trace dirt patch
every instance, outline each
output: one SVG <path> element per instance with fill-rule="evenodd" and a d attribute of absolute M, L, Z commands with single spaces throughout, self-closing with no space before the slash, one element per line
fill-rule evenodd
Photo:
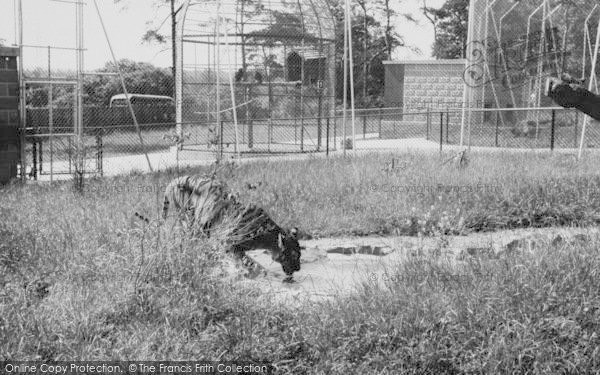
<path fill-rule="evenodd" d="M 277 300 L 284 302 L 318 301 L 357 291 L 366 282 L 382 283 L 395 275 L 398 264 L 409 257 L 426 256 L 434 252 L 458 261 L 463 260 L 467 257 L 495 257 L 508 254 L 516 248 L 533 249 L 544 244 L 557 244 L 578 241 L 585 241 L 597 236 L 599 232 L 597 228 L 543 228 L 539 229 L 524 229 L 472 234 L 467 236 L 447 236 L 440 238 L 423 238 L 402 236 L 390 237 L 355 237 L 314 239 L 300 242 L 305 248 L 302 257 L 302 270 L 294 274 L 295 283 L 289 284 L 282 283 L 284 276 L 280 264 L 272 261 L 269 254 L 261 250 L 250 251 L 249 255 L 267 269 L 267 276 L 242 281 L 257 285 L 275 296 Z"/>

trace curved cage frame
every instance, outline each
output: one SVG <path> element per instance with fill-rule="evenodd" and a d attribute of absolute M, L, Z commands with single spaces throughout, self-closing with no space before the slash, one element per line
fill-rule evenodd
<path fill-rule="evenodd" d="M 328 0 L 185 0 L 178 15 L 176 90 L 176 117 L 178 134 L 186 141 L 180 149 L 200 151 L 216 151 L 221 157 L 224 153 L 287 152 L 319 151 L 322 146 L 325 119 L 333 117 L 335 110 L 335 47 L 336 21 Z"/>

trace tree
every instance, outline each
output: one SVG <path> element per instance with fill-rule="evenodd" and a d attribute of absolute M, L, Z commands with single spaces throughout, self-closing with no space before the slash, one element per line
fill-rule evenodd
<path fill-rule="evenodd" d="M 434 41 L 437 41 L 437 19 L 436 10 L 437 9 L 428 7 L 427 4 L 426 0 L 423 0 L 423 5 L 421 9 L 421 10 L 423 14 L 433 26 L 434 36 Z"/>
<path fill-rule="evenodd" d="M 383 61 L 390 59 L 395 48 L 400 47 L 408 47 L 403 39 L 395 30 L 393 25 L 397 15 L 390 7 L 391 0 L 362 0 L 351 10 L 352 42 L 354 65 L 353 70 L 355 81 L 355 90 L 357 102 L 361 102 L 366 106 L 371 106 L 379 102 L 383 93 L 384 75 Z M 342 1 L 332 2 L 332 11 L 336 20 L 336 56 L 338 56 L 337 67 L 336 95 L 338 99 L 343 98 L 343 64 L 344 34 L 344 10 Z M 415 22 L 409 14 L 400 14 L 403 19 L 410 22 Z M 386 26 L 381 26 L 384 21 Z"/>
<path fill-rule="evenodd" d="M 148 63 L 140 62 L 136 62 L 126 59 L 118 60 L 118 65 L 124 77 L 125 83 L 130 93 L 134 93 L 173 96 L 174 91 L 173 78 L 168 69 L 158 68 Z M 118 77 L 113 75 L 88 75 L 84 83 L 84 91 L 87 103 L 97 105 L 108 105 L 110 98 L 114 95 L 122 93 L 122 89 L 120 81 Z M 117 72 L 116 65 L 112 62 L 107 62 L 104 67 L 98 70 L 100 73 L 113 73 Z"/>
<path fill-rule="evenodd" d="M 447 0 L 439 9 L 428 7 L 423 0 L 422 12 L 434 26 L 435 41 L 433 47 L 432 56 L 441 59 L 450 59 L 463 58 L 466 56 L 467 36 L 467 30 L 469 0 Z"/>
<path fill-rule="evenodd" d="M 171 38 L 172 61 L 172 74 L 174 78 L 176 75 L 177 58 L 176 53 L 176 39 L 177 15 L 181 8 L 182 7 L 176 5 L 177 0 L 154 0 L 154 6 L 161 7 L 168 5 L 170 10 L 167 18 L 156 28 L 152 27 L 148 29 L 142 37 L 142 41 L 149 43 L 156 42 L 160 44 L 165 44 L 167 40 L 167 37 L 159 32 L 160 29 L 166 20 L 170 18 L 171 24 L 171 33 L 170 40 Z M 117 3 L 124 0 L 113 0 Z"/>

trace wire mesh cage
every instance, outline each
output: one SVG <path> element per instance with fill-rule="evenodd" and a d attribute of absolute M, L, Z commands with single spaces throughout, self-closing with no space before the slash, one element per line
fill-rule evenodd
<path fill-rule="evenodd" d="M 322 146 L 326 119 L 333 115 L 335 108 L 335 17 L 327 0 L 219 1 L 186 0 L 179 15 L 178 56 L 179 65 L 176 79 L 177 91 L 177 121 L 181 126 L 180 133 L 186 138 L 183 150 L 247 153 L 318 151 Z"/>
<path fill-rule="evenodd" d="M 544 138 L 551 132 L 552 111 L 543 109 L 557 106 L 545 93 L 547 78 L 567 74 L 573 77 L 592 79 L 595 84 L 589 87 L 597 91 L 594 77 L 588 77 L 591 71 L 593 38 L 595 34 L 600 10 L 597 2 L 590 0 L 571 2 L 547 0 L 507 1 L 493 0 L 473 0 L 470 7 L 468 41 L 466 48 L 467 65 L 463 75 L 466 86 L 464 95 L 465 107 L 477 109 L 463 112 L 464 122 L 468 127 L 468 134 L 486 133 L 505 138 Z M 576 128 L 578 120 L 584 118 L 573 113 L 560 112 L 559 126 Z M 516 110 L 495 111 L 499 108 Z"/>

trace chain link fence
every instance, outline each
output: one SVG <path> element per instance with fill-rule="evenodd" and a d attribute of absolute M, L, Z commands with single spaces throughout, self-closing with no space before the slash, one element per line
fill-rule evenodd
<path fill-rule="evenodd" d="M 353 44 L 356 51 L 353 68 L 356 110 L 344 112 L 343 11 L 328 1 L 269 2 L 264 8 L 247 1 L 204 2 L 191 0 L 179 13 L 176 69 L 156 67 L 148 63 L 123 60 L 86 71 L 77 65 L 77 54 L 89 51 L 84 49 L 34 46 L 23 42 L 21 85 L 23 92 L 22 122 L 25 129 L 24 155 L 29 177 L 40 178 L 68 176 L 80 169 L 90 175 L 110 175 L 137 170 L 159 169 L 184 165 L 208 164 L 222 158 L 272 156 L 295 153 L 328 153 L 349 150 L 403 149 L 414 145 L 435 148 L 440 145 L 503 148 L 576 148 L 581 140 L 583 113 L 557 107 L 544 93 L 545 79 L 567 73 L 580 78 L 591 73 L 593 40 L 600 8 L 590 0 L 576 6 L 557 1 L 508 2 L 473 0 L 470 12 L 469 35 L 465 59 L 416 61 L 380 61 L 369 55 L 360 36 L 376 29 L 362 28 L 360 7 L 353 7 Z M 587 128 L 585 147 L 599 147 L 600 132 L 593 126 Z M 130 96 L 124 96 L 120 73 Z M 74 4 L 59 3 L 55 7 L 70 7 Z"/>

